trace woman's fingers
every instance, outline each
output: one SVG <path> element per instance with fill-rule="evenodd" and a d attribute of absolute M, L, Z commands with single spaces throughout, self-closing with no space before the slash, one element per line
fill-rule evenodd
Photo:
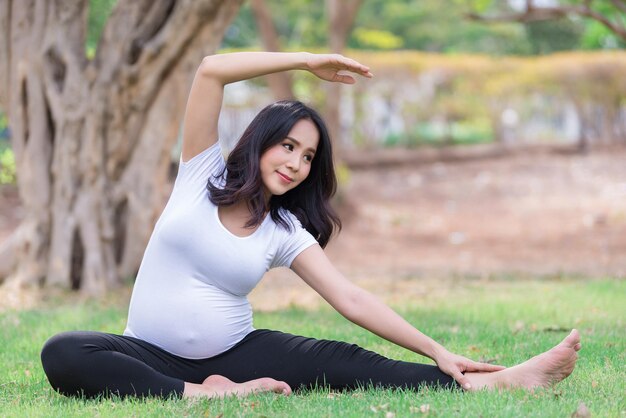
<path fill-rule="evenodd" d="M 481 363 L 472 361 L 472 362 L 468 364 L 466 371 L 483 372 L 494 372 L 506 369 L 506 367 L 505 366 L 489 364 L 490 363 Z"/>
<path fill-rule="evenodd" d="M 468 378 L 466 377 L 457 369 L 457 371 L 452 374 L 452 376 L 457 383 L 464 389 L 467 390 L 471 389 L 471 385 Z"/>
<path fill-rule="evenodd" d="M 369 67 L 366 66 L 361 64 L 354 60 L 350 59 L 346 59 L 346 67 L 345 69 L 358 74 L 371 78 L 373 75 L 370 71 Z"/>
<path fill-rule="evenodd" d="M 339 82 L 346 84 L 353 84 L 356 82 L 354 78 L 351 76 L 350 75 L 336 74 L 333 80 L 333 81 L 338 82 Z"/>
<path fill-rule="evenodd" d="M 322 78 L 331 81 L 335 81 L 348 84 L 352 84 L 356 81 L 353 77 L 343 74 L 339 74 L 337 72 L 346 71 L 358 74 L 368 78 L 370 78 L 374 75 L 369 71 L 369 67 L 365 66 L 354 60 L 338 54 L 331 54 L 327 55 L 313 55 L 308 63 L 310 71 Z M 330 78 L 328 72 L 332 74 Z"/>

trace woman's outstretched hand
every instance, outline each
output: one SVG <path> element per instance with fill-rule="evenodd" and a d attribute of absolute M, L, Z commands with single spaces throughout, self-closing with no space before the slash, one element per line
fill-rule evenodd
<path fill-rule="evenodd" d="M 352 75 L 339 73 L 345 71 L 357 74 L 369 78 L 374 77 L 370 71 L 369 67 L 365 66 L 354 60 L 343 56 L 339 54 L 308 54 L 306 65 L 309 71 L 321 79 L 333 82 L 340 82 L 346 84 L 354 84 L 355 80 Z"/>
<path fill-rule="evenodd" d="M 467 390 L 472 388 L 469 381 L 464 375 L 465 372 L 497 372 L 506 368 L 502 366 L 485 363 L 476 362 L 465 357 L 445 351 L 443 353 L 438 355 L 434 360 L 435 360 L 440 370 L 454 378 L 457 383 L 463 388 Z"/>

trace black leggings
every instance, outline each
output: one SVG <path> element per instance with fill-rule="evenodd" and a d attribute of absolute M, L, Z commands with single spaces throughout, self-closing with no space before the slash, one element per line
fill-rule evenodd
<path fill-rule="evenodd" d="M 95 332 L 68 332 L 56 335 L 47 341 L 41 353 L 43 368 L 53 388 L 67 396 L 81 396 L 94 397 L 99 395 L 181 397 L 184 389 L 184 382 L 200 383 L 210 375 L 222 375 L 236 382 L 242 382 L 263 377 L 269 377 L 287 382 L 292 389 L 324 387 L 341 390 L 367 386 L 414 389 L 421 385 L 448 387 L 456 387 L 454 380 L 434 366 L 391 360 L 353 344 L 309 338 L 268 330 L 255 330 L 228 351 L 210 358 L 195 360 L 178 357 L 144 341 L 131 337 Z"/>

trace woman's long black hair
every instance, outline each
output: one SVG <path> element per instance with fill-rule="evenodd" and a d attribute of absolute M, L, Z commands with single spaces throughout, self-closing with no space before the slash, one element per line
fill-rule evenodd
<path fill-rule="evenodd" d="M 260 159 L 263 153 L 276 144 L 284 140 L 297 122 L 303 119 L 308 119 L 314 123 L 319 133 L 319 143 L 308 176 L 301 184 L 282 195 L 273 195 L 269 202 L 269 214 L 275 222 L 291 231 L 292 226 L 279 209 L 283 208 L 294 214 L 305 229 L 315 237 L 321 247 L 325 247 L 335 229 L 339 230 L 341 226 L 340 220 L 330 205 L 330 199 L 336 192 L 337 182 L 332 157 L 331 141 L 325 124 L 317 112 L 299 101 L 286 100 L 277 102 L 266 107 L 254 118 L 228 157 L 225 168 L 226 174 L 225 185 L 221 188 L 208 179 L 209 198 L 216 206 L 228 206 L 242 200 L 247 202 L 251 216 L 245 227 L 254 227 L 262 224 L 266 211 L 265 199 L 260 169 Z M 223 171 L 217 178 L 223 177 Z"/>

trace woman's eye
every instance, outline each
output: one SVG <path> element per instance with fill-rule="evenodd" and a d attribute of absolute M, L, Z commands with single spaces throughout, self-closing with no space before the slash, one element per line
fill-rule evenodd
<path fill-rule="evenodd" d="M 309 155 L 305 155 L 304 157 L 307 162 L 311 162 L 313 158 L 313 157 Z"/>
<path fill-rule="evenodd" d="M 288 143 L 284 143 L 286 144 L 282 144 L 284 145 L 282 146 L 290 151 L 294 150 L 293 149 L 293 145 Z"/>

